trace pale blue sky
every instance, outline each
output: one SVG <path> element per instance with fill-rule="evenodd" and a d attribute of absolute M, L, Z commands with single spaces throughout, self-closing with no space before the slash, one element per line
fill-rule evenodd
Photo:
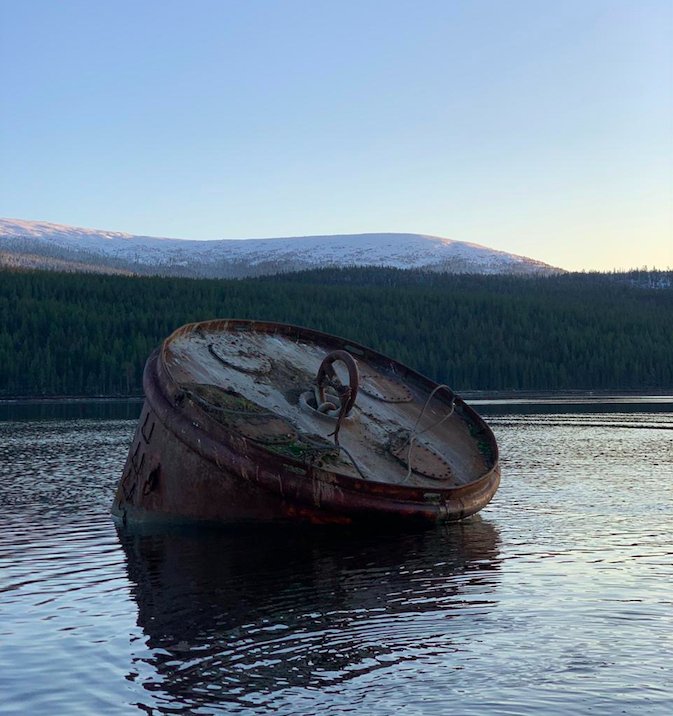
<path fill-rule="evenodd" d="M 127 0 L 0 0 L 0 216 L 154 235 L 193 238 L 231 238 L 390 231 L 430 233 L 519 253 L 572 269 L 673 265 L 673 3 L 669 0 L 502 0 L 386 1 Z"/>

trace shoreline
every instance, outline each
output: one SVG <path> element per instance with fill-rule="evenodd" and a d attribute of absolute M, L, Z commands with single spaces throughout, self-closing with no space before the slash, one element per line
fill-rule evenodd
<path fill-rule="evenodd" d="M 47 404 L 52 403 L 73 404 L 94 402 L 101 403 L 141 402 L 145 399 L 143 395 L 136 395 L 134 396 L 19 396 L 0 398 L 0 405 L 15 404 Z"/>
<path fill-rule="evenodd" d="M 673 403 L 673 392 L 669 389 L 652 389 L 645 391 L 632 390 L 588 391 L 468 391 L 460 393 L 460 397 L 473 405 L 498 404 L 536 404 L 553 403 L 566 404 L 581 403 L 585 404 L 596 403 Z"/>
<path fill-rule="evenodd" d="M 596 391 L 570 390 L 548 391 L 516 391 L 512 390 L 492 391 L 467 390 L 458 392 L 458 396 L 470 403 L 481 404 L 491 403 L 495 401 L 527 403 L 552 401 L 557 402 L 581 402 L 585 403 L 596 402 L 673 402 L 673 389 L 651 389 L 649 390 L 626 390 Z M 143 402 L 144 395 L 116 396 L 92 395 L 94 396 L 16 396 L 0 398 L 0 405 L 23 404 L 62 404 Z"/>

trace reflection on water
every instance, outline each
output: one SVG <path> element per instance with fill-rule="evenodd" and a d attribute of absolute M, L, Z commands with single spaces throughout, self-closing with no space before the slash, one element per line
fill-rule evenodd
<path fill-rule="evenodd" d="M 216 702 L 254 698 L 258 705 L 279 690 L 333 686 L 383 667 L 389 669 L 404 661 L 422 659 L 452 648 L 454 639 L 465 632 L 478 633 L 480 621 L 492 610 L 498 566 L 496 529 L 489 523 L 476 519 L 468 524 L 403 536 L 391 534 L 367 535 L 331 530 L 281 534 L 251 530 L 244 534 L 199 534 L 179 533 L 136 536 L 119 532 L 138 609 L 138 622 L 146 635 L 156 679 L 145 687 L 187 707 Z M 464 620 L 454 626 L 449 620 L 462 615 Z"/>
<path fill-rule="evenodd" d="M 142 399 L 104 400 L 80 399 L 82 400 L 71 399 L 70 400 L 28 401 L 0 401 L 0 421 L 49 420 L 102 419 L 137 419 L 140 415 L 142 404 Z"/>
<path fill-rule="evenodd" d="M 670 414 L 672 407 L 672 398 L 656 397 L 643 398 L 631 397 L 620 400 L 614 399 L 604 401 L 599 399 L 587 399 L 583 401 L 579 399 L 554 402 L 532 401 L 528 402 L 524 400 L 510 401 L 500 400 L 468 401 L 482 416 L 517 415 L 527 416 L 538 415 L 613 415 L 617 417 L 624 414 L 652 415 L 657 413 Z"/>
<path fill-rule="evenodd" d="M 1 714 L 195 714 L 414 714 L 606 716 L 621 714 L 668 716 L 673 710 L 670 654 L 673 649 L 672 548 L 673 411 L 656 406 L 598 409 L 490 406 L 490 417 L 503 457 L 503 483 L 493 503 L 479 516 L 458 525 L 412 533 L 367 533 L 334 529 L 135 532 L 114 526 L 108 511 L 136 418 L 94 412 L 66 417 L 45 412 L 0 420 L 0 688 Z"/>

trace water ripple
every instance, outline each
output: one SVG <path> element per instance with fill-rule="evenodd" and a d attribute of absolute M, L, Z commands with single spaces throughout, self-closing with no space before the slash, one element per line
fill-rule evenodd
<path fill-rule="evenodd" d="M 459 525 L 407 534 L 320 530 L 260 530 L 135 532 L 114 526 L 107 511 L 135 421 L 81 417 L 0 422 L 0 505 L 4 520 L 0 541 L 0 713 L 129 714 L 449 714 L 638 714 L 663 715 L 673 711 L 670 659 L 673 614 L 670 590 L 673 551 L 670 542 L 673 413 L 665 411 L 578 412 L 554 407 L 543 413 L 501 412 L 490 417 L 503 454 L 503 483 L 494 503 L 480 516 Z"/>

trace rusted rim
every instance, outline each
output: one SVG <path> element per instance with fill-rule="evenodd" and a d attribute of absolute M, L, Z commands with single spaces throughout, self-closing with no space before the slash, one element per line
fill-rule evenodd
<path fill-rule="evenodd" d="M 325 480 L 341 490 L 376 502 L 378 511 L 381 500 L 390 513 L 402 510 L 411 515 L 436 514 L 446 508 L 459 520 L 480 510 L 490 501 L 497 490 L 500 480 L 500 468 L 498 463 L 490 471 L 471 483 L 454 487 L 420 487 L 371 482 L 340 473 L 326 473 L 317 466 L 306 467 L 303 463 L 286 457 L 276 469 L 282 471 L 290 489 L 290 482 L 305 483 L 306 479 Z M 237 450 L 231 441 L 235 434 L 216 423 L 194 403 L 184 400 L 184 392 L 172 385 L 170 377 L 160 359 L 160 352 L 158 348 L 149 358 L 144 374 L 145 399 L 168 431 L 188 449 L 222 469 L 226 460 L 225 453 Z M 261 489 L 278 492 L 278 477 L 276 473 L 257 469 L 263 455 L 268 459 L 269 453 L 262 447 L 250 442 L 248 455 L 244 456 L 237 455 L 235 459 L 241 469 L 247 470 L 248 480 L 253 474 Z M 197 420 L 204 428 L 195 432 L 189 428 Z M 427 503 L 428 495 L 438 500 L 433 507 Z"/>
<path fill-rule="evenodd" d="M 314 342 L 319 341 L 326 349 L 330 346 L 358 356 L 365 356 L 376 364 L 389 367 L 404 379 L 411 378 L 431 392 L 438 384 L 433 380 L 402 363 L 361 344 L 356 343 L 334 335 L 299 326 L 266 321 L 253 321 L 242 319 L 214 319 L 186 324 L 178 328 L 165 339 L 158 350 L 162 371 L 169 382 L 174 396 L 182 394 L 182 390 L 169 369 L 166 360 L 166 352 L 169 344 L 179 336 L 199 330 L 210 331 L 250 330 L 265 333 L 280 333 L 296 339 Z M 482 475 L 464 485 L 432 488 L 431 492 L 449 495 L 460 495 L 479 488 L 500 473 L 498 445 L 490 428 L 477 412 L 451 391 L 451 396 L 461 414 L 478 427 L 488 441 L 492 451 L 492 466 Z M 411 495 L 427 492 L 426 488 L 420 488 L 409 485 L 396 485 L 376 482 L 377 486 L 394 488 L 394 492 L 400 496 L 404 494 Z M 374 484 L 342 473 L 330 473 L 353 484 L 358 490 L 367 488 Z M 283 461 L 300 467 L 305 467 L 300 461 L 287 457 Z M 199 413 L 211 422 L 209 416 L 199 408 Z M 443 391 L 446 395 L 450 391 Z"/>

